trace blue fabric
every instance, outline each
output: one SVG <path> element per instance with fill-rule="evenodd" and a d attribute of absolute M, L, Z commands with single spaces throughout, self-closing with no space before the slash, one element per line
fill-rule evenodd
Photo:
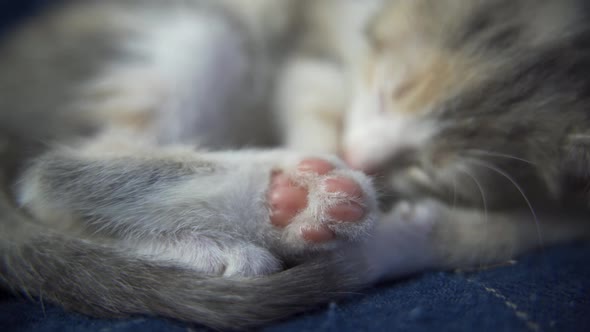
<path fill-rule="evenodd" d="M 411 332 L 428 331 L 478 331 L 485 332 L 508 331 L 590 331 L 590 243 L 545 250 L 529 255 L 519 260 L 515 265 L 468 273 L 432 273 L 378 287 L 341 303 L 328 305 L 315 311 L 267 328 L 266 332 L 293 331 L 405 331 Z M 141 317 L 121 320 L 102 320 L 64 312 L 61 308 L 22 297 L 16 297 L 0 293 L 0 331 L 111 332 L 160 331 L 183 332 L 190 331 L 187 324 L 162 319 Z M 0 1 L 0 31 L 32 11 L 50 0 L 15 0 L 11 1 Z M 205 329 L 191 326 L 191 331 L 205 331 Z"/>
<path fill-rule="evenodd" d="M 590 330 L 590 243 L 549 249 L 526 256 L 517 261 L 514 265 L 467 273 L 456 272 L 430 273 L 403 281 L 380 286 L 340 303 L 327 305 L 315 311 L 267 328 L 266 332 L 293 331 L 323 331 L 327 332 L 348 331 L 405 331 L 409 332 L 434 331 L 496 332 L 501 331 L 574 331 L 586 332 Z M 57 332 L 67 331 L 94 332 L 103 331 L 118 332 L 159 331 L 186 332 L 190 328 L 194 331 L 207 331 L 205 329 L 162 319 L 140 317 L 121 320 L 101 320 L 65 312 L 57 307 L 21 297 L 17 298 L 8 296 L 0 301 L 0 326 L 3 331 L 24 331 Z"/>

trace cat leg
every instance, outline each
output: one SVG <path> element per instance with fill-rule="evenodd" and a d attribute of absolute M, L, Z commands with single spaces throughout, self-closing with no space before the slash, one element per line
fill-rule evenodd
<path fill-rule="evenodd" d="M 249 275 L 267 274 L 280 268 L 280 260 L 298 258 L 314 252 L 331 249 L 341 242 L 358 239 L 370 229 L 376 210 L 375 194 L 369 180 L 362 174 L 348 169 L 338 160 L 306 158 L 283 151 L 252 151 L 201 153 L 185 147 L 158 148 L 137 146 L 132 143 L 118 142 L 118 144 L 103 142 L 98 146 L 90 144 L 78 149 L 62 149 L 51 152 L 37 159 L 22 178 L 18 196 L 21 205 L 37 218 L 56 228 L 93 238 L 107 239 L 145 256 L 176 262 L 210 274 L 231 273 Z"/>
<path fill-rule="evenodd" d="M 338 153 L 340 148 L 340 133 L 342 117 L 348 101 L 348 87 L 345 72 L 335 61 L 301 56 L 294 58 L 287 62 L 279 80 L 279 85 L 276 102 L 277 116 L 280 122 L 285 144 L 288 148 L 303 152 Z"/>
<path fill-rule="evenodd" d="M 425 200 L 414 203 L 403 202 L 398 204 L 387 214 L 380 221 L 364 246 L 363 252 L 370 267 L 371 278 L 377 280 L 390 279 L 429 269 L 445 269 L 466 268 L 496 264 L 508 261 L 526 252 L 538 248 L 590 237 L 590 227 L 587 222 L 579 217 L 547 214 L 534 215 L 529 211 L 503 212 L 491 212 L 485 213 L 481 210 L 453 207 L 431 200 Z"/>

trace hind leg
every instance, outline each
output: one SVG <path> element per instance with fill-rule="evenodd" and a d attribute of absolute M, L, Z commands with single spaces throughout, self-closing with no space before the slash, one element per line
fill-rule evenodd
<path fill-rule="evenodd" d="M 38 158 L 22 178 L 18 197 L 21 205 L 38 218 L 56 228 L 94 238 L 106 237 L 146 255 L 190 265 L 197 270 L 213 274 L 234 271 L 239 274 L 265 274 L 279 269 L 279 260 L 300 258 L 314 252 L 333 249 L 341 242 L 357 240 L 372 227 L 376 211 L 375 194 L 369 181 L 363 174 L 347 169 L 340 161 L 330 158 L 308 158 L 285 151 L 235 151 L 211 153 L 198 152 L 186 147 L 171 147 L 167 148 L 137 145 L 132 142 L 117 141 L 117 148 L 108 139 L 99 143 L 94 142 L 76 149 L 56 150 Z M 235 267 L 245 262 L 251 263 L 253 271 Z"/>

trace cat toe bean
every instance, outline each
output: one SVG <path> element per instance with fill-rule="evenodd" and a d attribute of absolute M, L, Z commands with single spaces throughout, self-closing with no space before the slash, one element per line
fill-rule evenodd
<path fill-rule="evenodd" d="M 373 216 L 374 206 L 372 188 L 367 178 L 360 173 L 344 169 L 337 168 L 332 162 L 319 158 L 307 158 L 298 163 L 294 172 L 284 171 L 273 173 L 267 197 L 270 208 L 270 220 L 272 225 L 282 230 L 285 244 L 290 245 L 302 246 L 332 243 L 339 239 L 352 239 L 365 228 L 370 227 Z"/>
<path fill-rule="evenodd" d="M 308 191 L 303 187 L 293 184 L 286 175 L 281 173 L 274 175 L 271 184 L 271 189 L 268 195 L 268 199 L 271 206 L 271 223 L 278 227 L 286 227 L 294 216 L 306 207 Z"/>
<path fill-rule="evenodd" d="M 317 158 L 310 158 L 304 160 L 299 163 L 298 168 L 299 172 L 305 172 L 314 173 L 320 175 L 324 175 L 330 172 L 335 169 L 333 164 L 325 160 Z"/>

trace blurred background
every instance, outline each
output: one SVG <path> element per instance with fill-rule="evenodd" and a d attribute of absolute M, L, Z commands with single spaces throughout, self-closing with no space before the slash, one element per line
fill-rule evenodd
<path fill-rule="evenodd" d="M 0 0 L 0 36 L 2 35 L 11 27 L 21 19 L 36 12 L 51 3 L 55 3 L 59 0 Z"/>

